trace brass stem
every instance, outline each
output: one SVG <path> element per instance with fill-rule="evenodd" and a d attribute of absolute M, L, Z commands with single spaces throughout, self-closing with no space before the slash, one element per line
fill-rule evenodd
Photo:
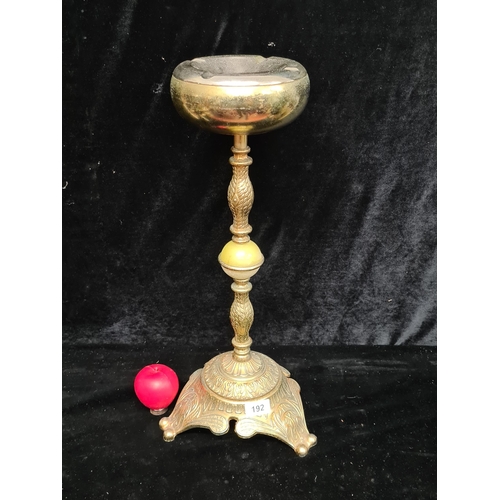
<path fill-rule="evenodd" d="M 251 283 L 247 280 L 235 280 L 231 287 L 234 292 L 234 299 L 230 311 L 230 321 L 234 331 L 235 335 L 232 342 L 234 348 L 233 357 L 236 361 L 244 362 L 250 359 L 250 347 L 252 343 L 249 333 L 254 317 L 254 311 L 249 297 L 249 293 L 252 288 Z"/>
<path fill-rule="evenodd" d="M 253 187 L 249 178 L 248 172 L 249 168 L 253 161 L 248 155 L 250 149 L 247 145 L 247 135 L 234 135 L 234 146 L 231 148 L 234 155 L 229 161 L 233 168 L 233 175 L 228 190 L 228 203 L 233 216 L 233 223 L 230 228 L 233 235 L 232 240 L 238 243 L 243 243 L 250 240 L 248 234 L 252 231 L 252 227 L 248 224 L 248 216 L 253 204 L 254 196 Z"/>
<path fill-rule="evenodd" d="M 250 240 L 249 233 L 253 230 L 248 221 L 248 217 L 253 204 L 254 196 L 253 187 L 248 172 L 253 160 L 248 155 L 250 149 L 247 144 L 247 135 L 234 135 L 234 144 L 232 148 L 233 155 L 229 161 L 233 169 L 233 175 L 228 190 L 228 201 L 233 217 L 233 224 L 229 227 L 233 235 L 232 239 L 237 243 L 244 243 Z M 235 334 L 232 343 L 234 348 L 233 357 L 236 361 L 244 362 L 250 360 L 250 346 L 252 342 L 249 333 L 254 317 L 254 312 L 249 296 L 252 286 L 248 279 L 241 280 L 235 279 L 231 287 L 234 293 L 234 300 L 230 310 L 230 321 Z"/>
<path fill-rule="evenodd" d="M 237 149 L 243 149 L 247 148 L 247 140 L 248 136 L 244 134 L 235 134 L 234 137 L 234 147 Z"/>

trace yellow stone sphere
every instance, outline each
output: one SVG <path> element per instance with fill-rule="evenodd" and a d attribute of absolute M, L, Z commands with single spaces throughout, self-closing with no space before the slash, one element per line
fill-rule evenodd
<path fill-rule="evenodd" d="M 239 268 L 249 268 L 257 266 L 261 264 L 263 259 L 263 256 L 257 244 L 251 240 L 244 243 L 238 243 L 231 240 L 231 241 L 226 244 L 219 255 L 219 260 L 221 264 L 232 267 Z"/>

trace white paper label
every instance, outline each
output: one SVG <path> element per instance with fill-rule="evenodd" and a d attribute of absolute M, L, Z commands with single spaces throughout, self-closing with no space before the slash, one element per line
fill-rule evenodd
<path fill-rule="evenodd" d="M 270 401 L 268 398 L 263 400 L 255 401 L 253 402 L 245 403 L 245 414 L 251 416 L 260 416 L 269 414 L 271 412 Z"/>

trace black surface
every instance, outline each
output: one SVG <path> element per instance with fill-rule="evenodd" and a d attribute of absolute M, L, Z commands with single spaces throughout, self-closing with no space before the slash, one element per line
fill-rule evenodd
<path fill-rule="evenodd" d="M 231 138 L 200 131 L 176 115 L 169 94 L 169 82 L 174 66 L 185 60 L 204 55 L 241 53 L 288 57 L 303 63 L 311 78 L 311 98 L 302 116 L 281 130 L 250 138 L 255 204 L 250 216 L 254 237 L 267 260 L 255 278 L 252 296 L 260 345 L 405 344 L 436 345 L 436 2 L 429 0 L 391 0 L 381 3 L 362 0 L 324 1 L 275 0 L 268 2 L 125 0 L 98 2 L 70 0 L 63 4 L 63 315 L 66 341 L 78 343 L 116 342 L 130 345 L 145 340 L 188 345 L 194 331 L 198 342 L 210 347 L 228 340 L 227 311 L 231 302 L 230 281 L 218 267 L 217 255 L 229 238 L 230 213 L 226 202 Z"/>
<path fill-rule="evenodd" d="M 259 499 L 426 499 L 436 498 L 436 349 L 431 347 L 289 347 L 260 349 L 291 371 L 293 377 L 299 382 L 309 430 L 317 435 L 318 443 L 305 458 L 298 458 L 292 449 L 276 439 L 258 435 L 248 440 L 239 439 L 233 431 L 218 437 L 203 429 L 194 429 L 178 435 L 172 443 L 163 442 L 158 420 L 137 399 L 133 391 L 133 379 L 142 366 L 159 361 L 175 369 L 183 386 L 192 372 L 218 353 L 209 349 L 174 348 L 165 344 L 134 346 L 67 346 L 64 351 L 63 398 L 63 498 L 68 500 L 91 499 L 141 500 L 174 498 L 185 499 L 215 499 L 226 498 Z"/>

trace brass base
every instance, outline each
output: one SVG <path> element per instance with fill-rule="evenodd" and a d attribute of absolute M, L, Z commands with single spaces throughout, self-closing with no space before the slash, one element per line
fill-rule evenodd
<path fill-rule="evenodd" d="M 290 377 L 290 373 L 270 358 L 258 352 L 250 351 L 247 360 L 243 361 L 236 359 L 235 353 L 231 351 L 218 355 L 205 364 L 204 368 L 194 372 L 180 394 L 175 407 L 170 416 L 162 418 L 159 423 L 165 441 L 172 441 L 178 434 L 195 427 L 208 428 L 214 435 L 222 435 L 228 432 L 230 420 L 236 420 L 235 431 L 240 438 L 250 438 L 258 433 L 277 438 L 293 448 L 302 458 L 317 441 L 316 435 L 308 433 L 298 383 Z M 251 409 L 255 409 L 257 402 L 266 414 L 252 414 Z"/>

